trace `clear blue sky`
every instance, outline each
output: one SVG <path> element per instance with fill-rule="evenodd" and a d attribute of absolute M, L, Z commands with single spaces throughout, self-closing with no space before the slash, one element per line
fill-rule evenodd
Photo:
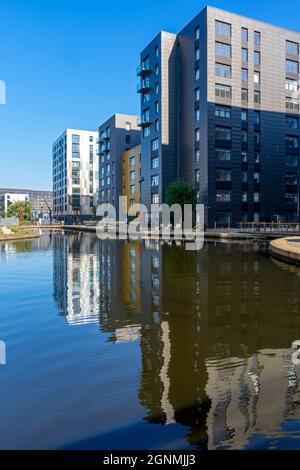
<path fill-rule="evenodd" d="M 7 83 L 7 104 L 0 107 L 0 186 L 39 189 L 51 189 L 51 143 L 67 127 L 93 129 L 115 112 L 133 114 L 138 114 L 139 104 L 136 88 L 137 78 L 134 73 L 139 60 L 139 53 L 161 29 L 176 33 L 205 6 L 206 2 L 191 0 L 28 0 L 0 0 L 0 79 Z M 300 0 L 246 1 L 228 0 L 210 2 L 211 5 L 290 29 L 300 31 Z"/>

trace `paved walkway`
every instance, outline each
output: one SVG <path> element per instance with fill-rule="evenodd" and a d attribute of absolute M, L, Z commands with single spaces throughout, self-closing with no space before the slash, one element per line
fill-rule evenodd
<path fill-rule="evenodd" d="M 271 255 L 288 263 L 300 265 L 300 240 L 299 236 L 297 237 L 291 237 L 281 238 L 274 240 L 270 243 L 269 251 Z"/>

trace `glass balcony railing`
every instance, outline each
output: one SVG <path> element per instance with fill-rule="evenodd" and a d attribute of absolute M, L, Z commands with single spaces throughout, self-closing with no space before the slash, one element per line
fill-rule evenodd
<path fill-rule="evenodd" d="M 138 76 L 145 76 L 149 74 L 150 72 L 150 67 L 148 63 L 145 63 L 141 64 L 137 67 L 136 72 Z"/>
<path fill-rule="evenodd" d="M 137 86 L 137 92 L 140 93 L 145 93 L 149 91 L 150 89 L 150 83 L 149 79 L 143 79 L 145 80 L 141 80 L 141 81 Z"/>

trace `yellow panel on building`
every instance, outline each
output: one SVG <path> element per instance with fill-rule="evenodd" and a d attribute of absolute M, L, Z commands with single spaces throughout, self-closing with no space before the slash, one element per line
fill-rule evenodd
<path fill-rule="evenodd" d="M 140 172 L 141 164 L 140 166 L 141 154 L 141 147 L 142 146 L 138 145 L 122 153 L 122 195 L 127 197 L 127 207 L 122 208 L 126 213 L 131 205 L 141 203 L 140 196 Z"/>

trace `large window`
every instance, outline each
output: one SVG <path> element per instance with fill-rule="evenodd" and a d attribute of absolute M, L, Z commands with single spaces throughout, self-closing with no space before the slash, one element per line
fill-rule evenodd
<path fill-rule="evenodd" d="M 299 148 L 299 137 L 297 136 L 286 136 L 286 147 L 289 148 L 294 149 Z"/>
<path fill-rule="evenodd" d="M 215 87 L 215 96 L 220 98 L 231 99 L 231 86 L 216 84 Z"/>
<path fill-rule="evenodd" d="M 296 174 L 287 174 L 286 177 L 286 184 L 289 185 L 297 185 L 298 183 L 298 179 Z"/>
<path fill-rule="evenodd" d="M 287 79 L 286 80 L 286 89 L 287 91 L 296 92 L 298 91 L 298 82 L 297 80 Z"/>
<path fill-rule="evenodd" d="M 221 106 L 219 105 L 215 105 L 215 117 L 228 118 L 232 117 L 231 116 L 231 108 L 229 107 Z"/>
<path fill-rule="evenodd" d="M 157 157 L 153 157 L 151 160 L 151 168 L 154 169 L 158 168 L 159 166 L 159 158 Z"/>
<path fill-rule="evenodd" d="M 79 143 L 80 141 L 80 136 L 78 135 L 72 135 L 72 143 Z"/>
<path fill-rule="evenodd" d="M 226 37 L 230 37 L 231 35 L 231 25 L 227 23 L 216 20 L 215 23 L 215 30 L 216 34 L 221 35 Z"/>
<path fill-rule="evenodd" d="M 135 156 L 131 156 L 133 157 L 130 157 L 130 167 L 134 167 L 136 163 L 136 159 Z"/>
<path fill-rule="evenodd" d="M 247 63 L 248 61 L 248 49 L 244 48 L 242 48 L 241 51 L 241 61 Z"/>
<path fill-rule="evenodd" d="M 256 51 L 254 51 L 254 65 L 260 65 L 260 52 Z"/>
<path fill-rule="evenodd" d="M 260 104 L 261 100 L 260 96 L 260 92 L 258 91 L 254 91 L 254 103 L 256 104 Z"/>
<path fill-rule="evenodd" d="M 215 132 L 216 139 L 221 140 L 227 140 L 227 141 L 231 140 L 231 130 L 230 128 L 222 127 L 216 127 Z"/>
<path fill-rule="evenodd" d="M 242 81 L 248 81 L 248 69 L 243 69 L 245 68 L 241 69 L 241 77 Z"/>
<path fill-rule="evenodd" d="M 260 73 L 258 72 L 254 72 L 254 84 L 260 84 Z"/>
<path fill-rule="evenodd" d="M 135 170 L 131 170 L 133 171 L 130 171 L 130 181 L 136 180 L 135 179 L 135 175 L 136 177 Z"/>
<path fill-rule="evenodd" d="M 157 187 L 159 184 L 159 175 L 155 175 L 151 177 L 151 187 Z"/>
<path fill-rule="evenodd" d="M 286 50 L 287 54 L 296 55 L 298 56 L 299 54 L 299 44 L 294 42 L 288 41 L 286 41 Z"/>
<path fill-rule="evenodd" d="M 244 28 L 242 28 L 241 31 L 241 40 L 245 42 L 248 42 L 248 29 Z"/>
<path fill-rule="evenodd" d="M 231 200 L 231 192 L 229 191 L 219 191 L 217 192 L 216 193 L 216 202 L 230 202 Z"/>
<path fill-rule="evenodd" d="M 241 94 L 241 100 L 244 102 L 248 102 L 248 89 L 242 89 Z"/>
<path fill-rule="evenodd" d="M 230 182 L 231 180 L 231 170 L 227 169 L 216 169 L 215 178 L 216 181 L 221 182 Z"/>
<path fill-rule="evenodd" d="M 299 100 L 287 97 L 286 100 L 286 109 L 289 111 L 299 111 Z"/>
<path fill-rule="evenodd" d="M 254 44 L 256 45 L 260 45 L 261 41 L 261 36 L 260 32 L 254 31 Z"/>
<path fill-rule="evenodd" d="M 299 72 L 299 63 L 294 61 L 288 60 L 286 60 L 286 72 L 289 73 L 298 74 Z"/>
<path fill-rule="evenodd" d="M 151 141 L 151 150 L 154 151 L 158 150 L 159 148 L 159 140 L 157 139 L 155 139 Z"/>
<path fill-rule="evenodd" d="M 291 116 L 287 116 L 286 119 L 286 123 L 288 128 L 297 130 L 298 128 L 299 130 L 299 118 Z"/>
<path fill-rule="evenodd" d="M 227 78 L 231 78 L 231 67 L 230 65 L 226 65 L 217 63 L 215 65 L 215 72 L 216 76 Z"/>
<path fill-rule="evenodd" d="M 254 111 L 253 117 L 254 123 L 254 124 L 259 125 L 260 123 L 260 112 L 258 111 Z"/>
<path fill-rule="evenodd" d="M 227 149 L 218 149 L 217 147 L 216 152 L 216 159 L 220 161 L 230 161 L 231 159 L 231 151 Z"/>
<path fill-rule="evenodd" d="M 216 56 L 218 56 L 227 58 L 231 58 L 231 47 L 230 45 L 218 42 L 216 42 L 215 47 L 215 52 Z"/>

